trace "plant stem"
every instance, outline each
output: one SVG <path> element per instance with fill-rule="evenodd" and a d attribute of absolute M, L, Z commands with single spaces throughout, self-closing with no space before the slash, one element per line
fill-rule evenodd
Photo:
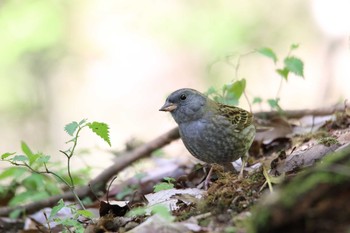
<path fill-rule="evenodd" d="M 252 113 L 252 107 L 247 95 L 245 89 L 243 92 L 245 98 L 247 102 L 251 113 Z"/>
<path fill-rule="evenodd" d="M 276 98 L 277 100 L 280 96 L 280 93 L 282 88 L 283 78 L 280 78 L 280 81 L 278 89 L 276 94 Z"/>
<path fill-rule="evenodd" d="M 76 192 L 74 187 L 70 187 L 73 194 L 75 198 L 83 210 L 87 210 L 86 209 L 84 205 L 79 197 Z"/>
<path fill-rule="evenodd" d="M 81 207 L 81 208 L 85 210 L 86 209 L 81 200 L 77 194 L 75 190 L 75 187 L 73 177 L 71 173 L 71 158 L 73 157 L 78 140 L 80 131 L 85 127 L 88 125 L 86 124 L 84 125 L 79 127 L 76 133 L 75 137 L 73 141 L 74 142 L 73 145 L 72 149 L 69 151 L 69 155 L 68 153 L 64 151 L 59 151 L 62 153 L 67 157 L 67 172 L 70 179 L 70 185 L 68 184 L 69 189 L 71 190 L 75 198 Z"/>

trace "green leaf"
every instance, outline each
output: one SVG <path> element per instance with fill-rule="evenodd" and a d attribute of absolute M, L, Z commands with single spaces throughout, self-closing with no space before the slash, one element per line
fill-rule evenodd
<path fill-rule="evenodd" d="M 155 185 L 154 186 L 154 192 L 158 192 L 164 190 L 166 190 L 174 188 L 174 184 L 171 183 L 161 182 Z"/>
<path fill-rule="evenodd" d="M 41 155 L 37 160 L 37 162 L 42 163 L 48 163 L 50 159 L 50 156 L 48 155 Z"/>
<path fill-rule="evenodd" d="M 275 53 L 272 49 L 268 48 L 265 47 L 265 48 L 256 49 L 258 50 L 256 51 L 263 55 L 267 57 L 272 59 L 274 63 L 276 63 L 278 59 Z"/>
<path fill-rule="evenodd" d="M 262 98 L 258 97 L 254 97 L 253 102 L 252 100 L 252 104 L 257 104 L 255 103 L 259 104 L 262 103 Z"/>
<path fill-rule="evenodd" d="M 76 219 L 67 217 L 63 218 L 62 217 L 58 217 L 53 219 L 58 225 L 62 225 L 66 227 L 66 228 L 70 228 L 73 227 L 74 229 L 74 231 L 72 232 L 76 233 L 81 232 L 76 228 L 80 228 L 81 227 L 81 223 L 79 223 Z M 72 209 L 71 212 L 73 212 Z M 63 231 L 66 232 L 68 231 Z"/>
<path fill-rule="evenodd" d="M 67 228 L 69 228 L 73 227 L 74 229 L 74 231 L 70 231 L 70 232 L 79 233 L 84 233 L 84 228 L 81 223 L 77 220 L 76 219 L 68 218 L 60 219 L 62 218 L 59 218 L 55 219 L 55 222 L 64 226 Z M 63 231 L 66 232 L 68 231 Z"/>
<path fill-rule="evenodd" d="M 271 108 L 276 110 L 281 113 L 283 112 L 283 109 L 280 107 L 279 102 L 280 99 L 278 98 L 276 99 L 268 99 L 267 101 Z"/>
<path fill-rule="evenodd" d="M 143 178 L 147 176 L 146 173 L 140 172 L 139 172 L 135 174 L 134 177 L 136 179 L 139 181 Z"/>
<path fill-rule="evenodd" d="M 278 100 L 274 99 L 268 99 L 267 101 L 271 108 L 275 109 L 278 105 Z"/>
<path fill-rule="evenodd" d="M 213 94 L 217 94 L 217 90 L 213 87 L 210 87 L 205 94 L 208 96 L 212 95 Z"/>
<path fill-rule="evenodd" d="M 131 217 L 142 216 L 146 214 L 146 208 L 144 207 L 137 207 L 130 210 L 130 211 L 126 213 L 126 216 Z"/>
<path fill-rule="evenodd" d="M 16 154 L 16 152 L 10 153 L 9 152 L 2 154 L 1 157 L 2 160 L 6 159 L 6 158 L 15 154 Z"/>
<path fill-rule="evenodd" d="M 26 143 L 22 141 L 21 144 L 21 148 L 24 153 L 28 158 L 29 162 L 29 165 L 33 164 L 35 161 L 39 156 L 36 154 L 34 154 Z"/>
<path fill-rule="evenodd" d="M 280 75 L 287 81 L 288 79 L 289 69 L 285 68 L 281 69 L 277 69 L 276 72 Z"/>
<path fill-rule="evenodd" d="M 245 79 L 241 79 L 231 84 L 225 85 L 224 86 L 223 91 L 224 89 L 224 93 L 226 93 L 225 98 L 229 104 L 236 105 L 238 104 L 238 101 L 242 95 L 245 89 L 246 85 L 246 81 Z"/>
<path fill-rule="evenodd" d="M 15 157 L 11 160 L 15 162 L 18 161 L 28 161 L 28 157 L 24 155 L 18 155 L 14 156 Z"/>
<path fill-rule="evenodd" d="M 120 200 L 121 200 L 128 195 L 132 194 L 136 189 L 137 191 L 138 185 L 129 185 L 125 187 L 119 192 L 118 193 L 116 196 L 117 199 Z"/>
<path fill-rule="evenodd" d="M 291 44 L 290 49 L 291 51 L 296 49 L 299 48 L 299 44 Z"/>
<path fill-rule="evenodd" d="M 15 180 L 19 178 L 25 173 L 27 172 L 27 169 L 23 167 L 11 167 L 4 170 L 0 174 L 0 179 L 4 179 L 10 177 L 11 177 L 12 180 Z"/>
<path fill-rule="evenodd" d="M 63 199 L 60 199 L 57 204 L 57 205 L 53 207 L 50 214 L 49 219 L 52 219 L 57 216 L 57 214 L 64 206 L 65 208 L 65 202 L 64 204 Z"/>
<path fill-rule="evenodd" d="M 153 152 L 152 153 L 152 157 L 159 157 L 159 158 L 164 156 L 165 154 L 165 153 L 162 149 L 158 149 Z"/>
<path fill-rule="evenodd" d="M 26 202 L 31 201 L 35 201 L 44 199 L 49 197 L 49 194 L 46 192 L 42 191 L 38 192 L 39 191 L 35 191 L 29 190 L 31 191 L 27 191 L 17 194 L 11 200 L 9 203 L 10 206 L 17 206 Z"/>
<path fill-rule="evenodd" d="M 285 67 L 291 72 L 298 76 L 304 77 L 303 71 L 304 67 L 303 61 L 298 58 L 294 57 L 286 57 L 284 61 Z"/>
<path fill-rule="evenodd" d="M 109 136 L 109 128 L 107 124 L 102 122 L 92 122 L 87 124 L 91 130 L 99 136 L 111 146 L 111 144 Z"/>
<path fill-rule="evenodd" d="M 88 218 L 93 218 L 94 216 L 94 215 L 91 211 L 87 210 L 77 210 L 77 213 L 82 216 Z"/>
<path fill-rule="evenodd" d="M 171 222 L 175 219 L 174 215 L 173 217 L 170 211 L 165 205 L 161 204 L 156 204 L 158 205 L 154 205 L 151 209 L 151 213 L 156 214 L 160 216 L 166 220 L 167 221 Z"/>
<path fill-rule="evenodd" d="M 75 131 L 76 131 L 79 126 L 79 124 L 75 121 L 74 121 L 70 123 L 65 126 L 64 129 L 70 136 L 73 136 Z"/>
<path fill-rule="evenodd" d="M 24 179 L 22 182 L 22 185 L 28 190 L 33 190 L 38 191 L 45 190 L 45 188 L 44 175 L 40 174 L 32 173 L 34 174 L 32 174 Z"/>
<path fill-rule="evenodd" d="M 221 103 L 225 103 L 225 99 L 220 95 L 216 95 L 212 97 L 214 101 Z"/>
<path fill-rule="evenodd" d="M 87 119 L 85 119 L 81 120 L 78 124 L 80 125 L 78 126 L 81 126 L 87 122 Z"/>
<path fill-rule="evenodd" d="M 20 208 L 16 208 L 15 210 L 11 211 L 11 213 L 9 215 L 10 218 L 13 219 L 18 219 L 24 210 Z"/>
<path fill-rule="evenodd" d="M 49 181 L 45 183 L 45 190 L 47 190 L 47 192 L 51 195 L 57 195 L 61 193 L 62 191 L 56 181 L 49 180 Z M 48 179 L 47 177 L 46 179 Z"/>
<path fill-rule="evenodd" d="M 177 180 L 175 178 L 171 177 L 164 177 L 163 179 L 169 183 L 171 182 L 175 182 Z"/>
<path fill-rule="evenodd" d="M 33 155 L 33 153 L 29 147 L 26 143 L 22 141 L 21 144 L 21 148 L 22 150 L 28 157 Z"/>

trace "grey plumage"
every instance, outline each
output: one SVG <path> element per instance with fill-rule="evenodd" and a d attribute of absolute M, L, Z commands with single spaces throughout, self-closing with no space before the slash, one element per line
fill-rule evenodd
<path fill-rule="evenodd" d="M 215 102 L 196 90 L 185 88 L 173 92 L 167 99 L 160 111 L 169 111 L 178 125 L 181 138 L 185 146 L 193 156 L 207 163 L 216 163 L 224 165 L 228 163 L 236 160 L 246 154 L 252 143 L 255 135 L 255 128 L 253 124 L 253 118 L 252 114 L 238 107 L 230 106 Z"/>

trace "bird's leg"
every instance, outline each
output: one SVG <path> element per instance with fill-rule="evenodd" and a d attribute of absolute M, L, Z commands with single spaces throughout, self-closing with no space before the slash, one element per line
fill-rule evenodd
<path fill-rule="evenodd" d="M 248 153 L 249 152 L 245 153 L 244 157 L 243 155 L 241 159 L 242 159 L 242 163 L 240 171 L 238 178 L 239 179 L 243 179 L 244 177 L 244 169 L 248 159 Z"/>
<path fill-rule="evenodd" d="M 209 185 L 211 177 L 213 170 L 213 165 L 211 165 L 210 169 L 204 182 L 204 189 L 207 190 L 208 190 Z"/>

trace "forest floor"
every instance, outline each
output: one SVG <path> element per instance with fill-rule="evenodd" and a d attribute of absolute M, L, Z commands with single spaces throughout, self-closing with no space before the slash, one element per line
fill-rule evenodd
<path fill-rule="evenodd" d="M 81 228 L 74 224 L 58 224 L 54 221 L 50 222 L 47 217 L 58 200 L 62 198 L 66 201 L 73 200 L 73 196 L 69 192 L 50 199 L 24 205 L 27 215 L 17 219 L 10 219 L 6 217 L 14 208 L 0 207 L 0 227 L 0 232 L 138 232 L 142 233 L 155 232 L 195 232 L 199 233 L 214 232 L 234 233 L 239 232 L 350 232 L 350 203 L 348 199 L 350 193 L 350 109 L 342 105 L 338 108 L 295 111 L 287 111 L 282 115 L 273 112 L 259 113 L 255 116 L 258 125 L 262 126 L 263 130 L 259 130 L 249 153 L 250 157 L 242 180 L 235 172 L 225 172 L 221 166 L 214 164 L 208 190 L 203 184 L 211 165 L 173 164 L 168 172 L 155 175 L 156 170 L 141 179 L 135 177 L 120 184 L 107 187 L 111 179 L 121 171 L 140 159 L 147 160 L 152 153 L 179 138 L 176 128 L 150 142 L 129 151 L 125 159 L 112 166 L 89 182 L 89 187 L 76 188 L 78 195 L 83 198 L 88 196 L 96 200 L 86 206 L 95 216 L 91 218 L 76 218 L 71 215 L 71 210 L 61 214 L 79 224 Z M 102 187 L 91 191 L 96 185 L 103 183 Z M 93 193 L 105 195 L 96 199 Z"/>

